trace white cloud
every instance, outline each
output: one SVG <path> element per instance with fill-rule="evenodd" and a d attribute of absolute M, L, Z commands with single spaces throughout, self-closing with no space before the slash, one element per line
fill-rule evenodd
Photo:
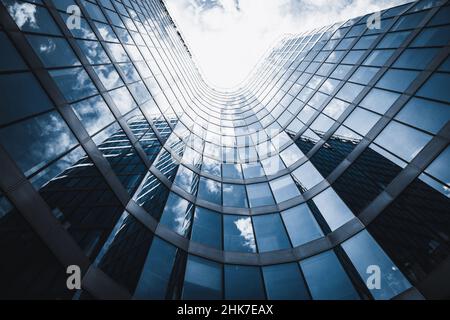
<path fill-rule="evenodd" d="M 284 34 L 297 34 L 318 27 L 324 26 L 379 10 L 408 2 L 407 0 L 259 0 L 165 0 L 166 5 L 184 37 L 206 81 L 219 88 L 229 88 L 237 85 L 242 82 L 263 54 Z"/>

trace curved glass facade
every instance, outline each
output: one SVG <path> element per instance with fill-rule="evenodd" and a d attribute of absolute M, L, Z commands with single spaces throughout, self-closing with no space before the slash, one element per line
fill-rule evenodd
<path fill-rule="evenodd" d="M 376 299 L 449 298 L 450 242 L 450 121 L 450 8 L 447 1 L 431 0 L 418 1 L 382 11 L 380 28 L 367 27 L 368 15 L 282 39 L 258 63 L 251 74 L 237 91 L 223 92 L 210 87 L 202 79 L 183 40 L 161 0 L 0 0 L 0 91 L 0 298 L 99 299 Z M 82 268 L 82 289 L 74 291 L 66 287 L 66 267 L 74 264 Z M 67 7 L 79 8 L 68 15 Z M 74 19 L 80 23 L 74 28 L 70 22 Z"/>

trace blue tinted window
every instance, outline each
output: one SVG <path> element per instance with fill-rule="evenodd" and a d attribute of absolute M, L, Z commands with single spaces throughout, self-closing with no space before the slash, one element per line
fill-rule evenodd
<path fill-rule="evenodd" d="M 194 194 L 197 188 L 199 179 L 199 176 L 189 169 L 183 166 L 180 166 L 176 177 L 174 183 L 178 186 L 184 190 L 189 193 Z"/>
<path fill-rule="evenodd" d="M 448 18 L 450 15 L 450 7 L 448 6 L 443 6 L 445 7 L 441 7 L 440 9 L 434 16 L 428 24 L 430 25 L 434 25 L 447 24 L 448 22 Z"/>
<path fill-rule="evenodd" d="M 290 263 L 286 264 L 267 266 L 262 268 L 264 279 L 268 297 L 269 300 L 306 300 L 310 298 L 306 285 L 297 263 Z"/>
<path fill-rule="evenodd" d="M 343 60 L 342 63 L 349 64 L 356 64 L 364 53 L 366 51 L 362 50 L 351 50 Z"/>
<path fill-rule="evenodd" d="M 275 179 L 270 181 L 270 185 L 277 203 L 280 203 L 296 197 L 301 195 L 297 187 L 290 175 L 286 175 L 286 176 Z"/>
<path fill-rule="evenodd" d="M 307 204 L 305 203 L 298 206 L 294 207 L 282 212 L 281 215 L 285 225 L 291 241 L 294 247 L 299 246 L 303 244 L 324 236 L 317 222 L 311 212 Z"/>
<path fill-rule="evenodd" d="M 175 260 L 177 248 L 160 239 L 155 236 L 145 262 L 143 269 L 134 294 L 134 298 L 139 299 L 166 299 L 166 293 Z"/>
<path fill-rule="evenodd" d="M 249 202 L 251 208 L 256 207 L 275 204 L 274 200 L 269 187 L 268 183 L 258 183 L 260 184 L 256 184 L 246 185 Z"/>
<path fill-rule="evenodd" d="M 360 105 L 366 108 L 381 114 L 384 114 L 393 104 L 397 100 L 400 95 L 396 93 L 375 88 L 370 91 L 362 101 Z"/>
<path fill-rule="evenodd" d="M 365 65 L 378 66 L 384 66 L 385 64 L 392 55 L 394 52 L 394 50 L 373 50 L 364 62 L 363 64 Z"/>
<path fill-rule="evenodd" d="M 352 66 L 344 65 L 339 65 L 333 72 L 330 76 L 339 79 L 344 79 L 344 78 L 347 74 L 352 68 Z"/>
<path fill-rule="evenodd" d="M 133 98 L 133 97 L 127 89 L 126 87 L 123 87 L 116 89 L 109 92 L 114 102 L 121 113 L 121 114 L 125 114 L 138 106 Z"/>
<path fill-rule="evenodd" d="M 433 28 L 428 28 L 423 30 L 412 43 L 412 46 L 445 46 L 449 42 L 450 38 L 450 26 L 445 26 Z M 448 24 L 448 19 L 447 22 Z"/>
<path fill-rule="evenodd" d="M 190 202 L 182 198 L 174 193 L 170 193 L 165 206 L 161 219 L 161 223 L 177 233 L 182 236 L 187 236 L 189 232 L 192 221 L 193 204 Z"/>
<path fill-rule="evenodd" d="M 374 113 L 363 109 L 358 107 L 351 113 L 344 123 L 348 127 L 352 129 L 358 133 L 362 135 L 366 135 L 370 130 L 377 122 L 381 117 Z"/>
<path fill-rule="evenodd" d="M 295 177 L 296 181 L 300 186 L 303 192 L 315 186 L 324 180 L 323 176 L 319 172 L 310 161 L 308 161 L 298 168 L 293 172 L 293 176 Z"/>
<path fill-rule="evenodd" d="M 415 79 L 419 73 L 415 71 L 398 70 L 392 69 L 387 71 L 377 84 L 377 86 L 381 88 L 388 89 L 401 92 L 404 92 Z"/>
<path fill-rule="evenodd" d="M 355 72 L 350 79 L 350 81 L 356 82 L 358 83 L 367 85 L 372 79 L 375 75 L 378 72 L 379 68 L 368 67 L 360 66 Z"/>
<path fill-rule="evenodd" d="M 392 29 L 394 31 L 400 30 L 413 29 L 417 27 L 423 19 L 425 16 L 427 12 L 418 12 L 420 13 L 411 14 L 400 17 L 399 19 Z"/>
<path fill-rule="evenodd" d="M 50 74 L 63 94 L 65 98 L 69 101 L 73 101 L 81 99 L 88 96 L 96 94 L 97 90 L 93 83 L 86 72 L 83 68 L 71 68 L 69 69 L 63 69 L 50 71 Z"/>
<path fill-rule="evenodd" d="M 422 149 L 431 138 L 431 136 L 409 127 L 396 122 L 392 121 L 380 134 L 375 140 L 376 143 L 407 161 L 411 161 Z M 395 140 L 391 138 L 395 136 Z"/>
<path fill-rule="evenodd" d="M 221 167 L 220 162 L 217 161 L 207 157 L 203 157 L 202 171 L 211 174 L 215 176 L 221 177 Z"/>
<path fill-rule="evenodd" d="M 94 71 L 96 72 L 102 83 L 104 87 L 108 90 L 114 89 L 124 84 L 116 70 L 113 65 L 105 65 L 101 66 L 98 66 L 94 67 Z"/>
<path fill-rule="evenodd" d="M 450 109 L 448 105 L 428 100 L 417 98 L 412 98 L 402 109 L 395 118 L 401 121 L 435 134 L 450 120 Z"/>
<path fill-rule="evenodd" d="M 42 61 L 45 67 L 54 67 L 73 66 L 80 65 L 80 63 L 65 39 L 61 38 L 48 37 L 32 35 L 28 35 L 27 38 L 36 53 Z"/>
<path fill-rule="evenodd" d="M 122 73 L 125 83 L 129 84 L 137 81 L 140 80 L 140 77 L 136 69 L 132 63 L 120 63 L 122 64 L 117 64 L 117 66 L 122 72 Z"/>
<path fill-rule="evenodd" d="M 364 88 L 363 86 L 351 83 L 346 83 L 341 89 L 336 96 L 337 97 L 346 101 L 351 102 L 353 101 Z"/>
<path fill-rule="evenodd" d="M 118 38 L 117 37 L 112 29 L 109 25 L 98 22 L 95 21 L 94 23 L 99 32 L 104 40 L 107 41 L 115 42 L 119 42 Z"/>
<path fill-rule="evenodd" d="M 256 246 L 252 223 L 251 218 L 243 216 L 224 215 L 224 251 L 248 252 L 255 253 L 256 251 Z"/>
<path fill-rule="evenodd" d="M 217 300 L 222 299 L 222 266 L 215 262 L 200 258 L 195 256 L 189 255 L 186 267 L 183 289 L 182 294 L 182 299 L 191 300 Z"/>
<path fill-rule="evenodd" d="M 349 300 L 360 299 L 348 276 L 333 251 L 328 251 L 304 260 L 300 262 L 300 265 L 309 288 L 313 299 L 318 300 Z"/>
<path fill-rule="evenodd" d="M 0 31 L 0 45 L 2 49 L 2 56 L 0 60 L 0 70 L 3 71 L 23 69 L 27 68 L 25 64 L 15 48 L 11 43 L 7 37 L 6 34 Z"/>
<path fill-rule="evenodd" d="M 264 288 L 262 280 L 261 272 L 259 267 L 232 265 L 224 265 L 225 289 L 225 299 L 238 300 L 260 300 L 265 299 Z"/>
<path fill-rule="evenodd" d="M 101 21 L 106 23 L 107 21 L 105 17 L 98 6 L 91 3 L 85 0 L 82 0 L 81 2 L 87 10 L 91 18 L 97 20 Z"/>
<path fill-rule="evenodd" d="M 30 115 L 39 113 L 53 108 L 52 103 L 42 89 L 39 83 L 31 73 L 19 73 L 15 74 L 6 74 L 0 75 L 0 87 L 1 91 L 0 108 L 0 125 L 2 125 L 21 119 Z M 22 93 L 26 91 L 26 95 Z"/>
<path fill-rule="evenodd" d="M 87 58 L 90 64 L 100 64 L 109 63 L 111 62 L 108 57 L 106 53 L 98 41 L 82 40 L 78 40 L 77 42 L 83 52 Z"/>
<path fill-rule="evenodd" d="M 397 60 L 394 65 L 394 67 L 412 69 L 421 69 L 421 70 L 425 69 L 435 56 L 439 49 L 433 49 L 406 49 L 402 54 Z"/>
<path fill-rule="evenodd" d="M 420 89 L 417 94 L 417 95 L 428 98 L 444 101 L 450 104 L 450 92 L 449 87 L 450 79 L 450 75 L 445 73 L 434 73 Z"/>
<path fill-rule="evenodd" d="M 249 179 L 263 176 L 264 174 L 261 164 L 258 162 L 254 162 L 256 163 L 244 164 L 242 166 L 245 179 Z"/>
<path fill-rule="evenodd" d="M 365 36 L 361 37 L 355 45 L 353 49 L 368 49 L 377 37 L 378 36 L 375 35 L 371 36 Z"/>
<path fill-rule="evenodd" d="M 60 32 L 53 19 L 50 15 L 47 9 L 43 7 L 34 5 L 26 2 L 15 0 L 2 0 L 11 16 L 15 21 L 18 26 L 22 31 L 35 32 L 49 34 L 59 35 Z"/>
<path fill-rule="evenodd" d="M 236 179 L 242 179 L 242 177 L 241 166 L 238 164 L 223 164 L 222 166 L 222 170 L 223 178 Z"/>
<path fill-rule="evenodd" d="M 233 207 L 246 208 L 248 207 L 248 205 L 245 186 L 244 185 L 230 184 L 223 184 L 223 206 Z"/>
<path fill-rule="evenodd" d="M 87 130 L 90 135 L 94 135 L 101 130 L 115 121 L 115 119 L 108 107 L 104 101 L 100 96 L 95 96 L 95 97 L 88 99 L 82 101 L 78 103 L 71 105 L 74 111 Z"/>
<path fill-rule="evenodd" d="M 411 31 L 403 31 L 405 32 L 400 32 L 388 33 L 378 45 L 377 47 L 380 48 L 398 48 L 405 40 L 409 35 Z"/>
<path fill-rule="evenodd" d="M 448 170 L 448 165 L 450 162 L 450 147 L 448 147 L 427 167 L 426 172 L 445 183 L 450 184 L 450 170 Z"/>
<path fill-rule="evenodd" d="M 408 281 L 370 235 L 367 231 L 364 230 L 355 236 L 344 242 L 342 246 L 365 283 L 370 283 L 368 279 L 369 275 L 377 271 L 381 278 L 381 282 L 379 288 L 368 288 L 375 299 L 388 299 L 392 298 L 411 287 L 410 283 Z M 371 270 L 369 274 L 367 270 Z"/>
<path fill-rule="evenodd" d="M 259 215 L 253 217 L 253 222 L 259 251 L 262 252 L 272 251 L 289 248 L 291 247 L 286 232 L 279 214 L 267 214 L 265 215 Z"/>
<path fill-rule="evenodd" d="M 25 174 L 28 175 L 36 171 L 49 162 L 76 145 L 77 141 L 61 117 L 57 112 L 50 112 L 2 129 L 0 129 L 0 141 Z"/>
<path fill-rule="evenodd" d="M 192 240 L 217 249 L 222 249 L 222 219 L 220 214 L 210 210 L 201 207 L 197 207 L 195 211 L 194 220 L 191 239 Z"/>
<path fill-rule="evenodd" d="M 325 219 L 332 231 L 338 228 L 355 217 L 353 214 L 332 188 L 328 188 L 312 199 L 322 215 Z"/>
<path fill-rule="evenodd" d="M 199 184 L 198 197 L 198 198 L 204 200 L 220 205 L 222 204 L 221 195 L 221 183 L 214 180 L 209 179 L 202 177 L 201 176 Z"/>

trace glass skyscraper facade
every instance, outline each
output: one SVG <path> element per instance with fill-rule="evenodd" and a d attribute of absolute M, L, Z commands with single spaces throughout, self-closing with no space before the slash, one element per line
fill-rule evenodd
<path fill-rule="evenodd" d="M 428 0 L 414 2 L 382 11 L 380 25 L 366 23 L 372 16 L 368 15 L 299 34 L 286 36 L 260 60 L 238 91 L 220 92 L 204 83 L 187 46 L 161 0 L 0 0 L 0 299 L 427 299 L 450 298 L 450 56 L 450 8 L 448 1 Z M 68 290 L 66 267 L 78 265 L 82 273 L 81 290 Z"/>

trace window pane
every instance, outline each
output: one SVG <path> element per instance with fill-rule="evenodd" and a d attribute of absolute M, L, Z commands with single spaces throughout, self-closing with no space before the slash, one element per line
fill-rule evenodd
<path fill-rule="evenodd" d="M 77 141 L 61 117 L 57 112 L 50 112 L 13 125 L 0 130 L 0 141 L 22 170 L 27 175 L 33 173 L 52 160 L 56 159 L 60 155 L 71 148 L 76 145 Z"/>
<path fill-rule="evenodd" d="M 100 44 L 101 43 L 97 41 L 83 40 L 78 40 L 77 42 L 84 54 L 87 58 L 90 64 L 98 64 L 109 63 L 111 62 Z"/>
<path fill-rule="evenodd" d="M 395 118 L 398 120 L 435 134 L 450 120 L 450 109 L 448 105 L 428 100 L 416 98 L 412 98 L 403 108 Z"/>
<path fill-rule="evenodd" d="M 300 192 L 298 191 L 297 187 L 294 182 L 290 175 L 286 175 L 286 176 L 272 180 L 270 183 L 276 202 L 279 203 L 300 196 Z"/>
<path fill-rule="evenodd" d="M 172 192 L 169 196 L 161 218 L 161 223 L 177 233 L 182 236 L 186 237 L 189 233 L 190 228 L 192 221 L 193 204 Z"/>
<path fill-rule="evenodd" d="M 331 230 L 333 231 L 352 219 L 354 216 L 353 214 L 335 192 L 332 188 L 329 188 L 313 198 L 314 203 L 318 208 L 328 224 Z"/>
<path fill-rule="evenodd" d="M 412 69 L 417 69 L 424 70 L 432 60 L 439 50 L 437 49 L 406 49 L 398 59 L 394 65 L 394 67 Z"/>
<path fill-rule="evenodd" d="M 400 95 L 396 93 L 388 91 L 377 89 L 375 88 L 370 91 L 362 101 L 360 105 L 375 112 L 382 114 L 386 113 L 386 112 L 398 98 Z"/>
<path fill-rule="evenodd" d="M 198 185 L 199 180 L 199 176 L 189 169 L 183 166 L 180 166 L 177 173 L 174 183 L 185 191 L 193 195 L 195 195 Z"/>
<path fill-rule="evenodd" d="M 407 161 L 411 161 L 431 139 L 431 136 L 414 129 L 393 121 L 385 128 L 375 140 L 376 143 Z M 395 136 L 395 140 L 391 138 Z"/>
<path fill-rule="evenodd" d="M 400 271 L 378 245 L 368 232 L 364 230 L 355 236 L 344 242 L 342 246 L 359 273 L 364 283 L 372 283 L 368 278 L 374 272 L 373 270 L 379 270 L 379 274 L 381 278 L 380 288 L 368 288 L 375 299 L 391 299 L 412 286 L 410 284 Z"/>
<path fill-rule="evenodd" d="M 227 251 L 245 252 L 256 253 L 255 235 L 254 237 L 252 222 L 250 217 L 236 216 L 228 215 L 224 215 L 224 250 Z"/>
<path fill-rule="evenodd" d="M 155 237 L 153 241 L 147 257 L 135 291 L 133 297 L 136 299 L 165 299 L 167 288 L 169 284 L 173 266 L 174 265 L 177 248 L 160 239 Z"/>
<path fill-rule="evenodd" d="M 249 179 L 263 176 L 264 174 L 263 170 L 260 163 L 258 162 L 254 162 L 256 163 L 244 164 L 242 166 L 245 179 Z"/>
<path fill-rule="evenodd" d="M 201 176 L 199 184 L 198 197 L 198 198 L 204 200 L 220 205 L 222 204 L 221 195 L 221 183 L 214 180 L 209 179 L 202 177 Z"/>
<path fill-rule="evenodd" d="M 186 267 L 183 289 L 182 294 L 182 299 L 193 300 L 218 300 L 222 299 L 222 266 L 218 263 L 194 256 L 189 255 Z"/>
<path fill-rule="evenodd" d="M 32 35 L 28 35 L 27 38 L 36 53 L 42 61 L 45 67 L 56 67 L 75 66 L 80 65 L 80 63 L 65 39 L 60 38 L 48 37 Z"/>
<path fill-rule="evenodd" d="M 115 69 L 113 65 L 103 65 L 101 66 L 96 66 L 95 65 L 94 70 L 97 74 L 105 88 L 108 90 L 114 89 L 124 84 L 121 79 L 119 75 Z"/>
<path fill-rule="evenodd" d="M 357 293 L 345 271 L 341 265 L 338 259 L 333 251 L 328 251 L 304 260 L 300 262 L 300 265 L 311 293 L 313 299 L 318 300 L 352 300 L 359 299 L 358 293 Z"/>
<path fill-rule="evenodd" d="M 377 84 L 377 86 L 381 88 L 388 89 L 401 92 L 404 92 L 415 79 L 419 73 L 415 71 L 399 70 L 392 69 L 387 71 Z"/>
<path fill-rule="evenodd" d="M 324 179 L 311 162 L 308 161 L 300 167 L 296 169 L 293 173 L 293 175 L 298 183 L 299 183 L 301 187 L 303 192 L 313 187 L 323 181 Z"/>
<path fill-rule="evenodd" d="M 232 265 L 225 265 L 224 269 L 225 281 L 225 299 L 236 300 L 260 300 L 265 299 L 264 288 L 262 281 L 261 271 L 260 271 L 259 267 Z"/>
<path fill-rule="evenodd" d="M 276 204 L 275 203 L 269 187 L 268 183 L 258 183 L 260 184 L 256 184 L 246 185 L 249 202 L 251 208 L 256 207 L 270 205 Z"/>
<path fill-rule="evenodd" d="M 248 206 L 246 192 L 245 185 L 230 184 L 223 184 L 223 206 L 243 208 L 247 208 Z"/>
<path fill-rule="evenodd" d="M 6 74 L 0 75 L 0 86 L 1 90 L 0 109 L 0 126 L 14 121 L 19 120 L 25 117 L 52 109 L 53 107 L 51 102 L 43 90 L 38 82 L 31 73 L 18 73 L 16 74 Z M 26 95 L 22 93 L 26 91 Z"/>
<path fill-rule="evenodd" d="M 69 102 L 81 99 L 88 96 L 96 94 L 97 90 L 90 78 L 86 72 L 83 68 L 72 68 L 68 69 L 63 69 L 50 71 L 50 74 L 55 81 L 58 87 Z"/>
<path fill-rule="evenodd" d="M 3 4 L 7 7 L 8 12 L 15 21 L 18 27 L 23 31 L 34 32 L 58 35 L 61 34 L 53 19 L 50 15 L 47 9 L 41 6 L 37 6 L 26 2 L 15 0 L 2 0 Z"/>
<path fill-rule="evenodd" d="M 450 81 L 450 75 L 445 73 L 434 73 L 420 89 L 417 94 L 419 96 L 434 99 L 440 100 L 445 102 L 450 103 L 450 90 L 448 90 L 448 85 Z"/>
<path fill-rule="evenodd" d="M 236 179 L 242 179 L 242 175 L 241 168 L 239 164 L 223 164 L 222 166 L 222 170 L 223 178 Z"/>
<path fill-rule="evenodd" d="M 323 236 L 323 233 L 320 228 L 318 224 L 306 203 L 305 203 L 282 212 L 281 215 L 285 225 L 291 241 L 294 247 L 299 246 L 312 240 L 317 239 Z"/>
<path fill-rule="evenodd" d="M 351 129 L 364 136 L 368 133 L 381 117 L 376 114 L 358 107 L 353 111 L 345 121 L 344 124 Z"/>
<path fill-rule="evenodd" d="M 90 135 L 92 135 L 100 131 L 110 124 L 115 121 L 115 119 L 108 107 L 104 101 L 100 96 L 95 96 L 95 97 L 81 101 L 81 102 L 71 105 L 74 111 L 87 130 Z"/>
<path fill-rule="evenodd" d="M 0 46 L 2 49 L 2 59 L 0 59 L 0 70 L 5 71 L 23 69 L 27 68 L 21 57 L 15 48 L 7 37 L 5 33 L 0 31 Z"/>
<path fill-rule="evenodd" d="M 427 167 L 426 172 L 432 175 L 440 180 L 445 183 L 450 184 L 450 171 L 448 167 L 448 166 L 450 162 L 450 147 L 448 147 Z"/>
<path fill-rule="evenodd" d="M 221 250 L 222 248 L 222 222 L 221 215 L 213 211 L 200 207 L 196 207 L 192 232 L 191 240 L 195 241 L 208 246 Z"/>
<path fill-rule="evenodd" d="M 278 265 L 268 266 L 262 268 L 268 297 L 269 300 L 309 300 L 310 298 L 304 279 L 300 272 L 298 264 L 293 263 L 292 263 Z"/>
<path fill-rule="evenodd" d="M 272 251 L 289 248 L 291 247 L 284 227 L 279 214 L 269 214 L 265 215 L 254 216 L 253 219 L 254 227 L 258 246 L 259 252 L 263 252 Z"/>

